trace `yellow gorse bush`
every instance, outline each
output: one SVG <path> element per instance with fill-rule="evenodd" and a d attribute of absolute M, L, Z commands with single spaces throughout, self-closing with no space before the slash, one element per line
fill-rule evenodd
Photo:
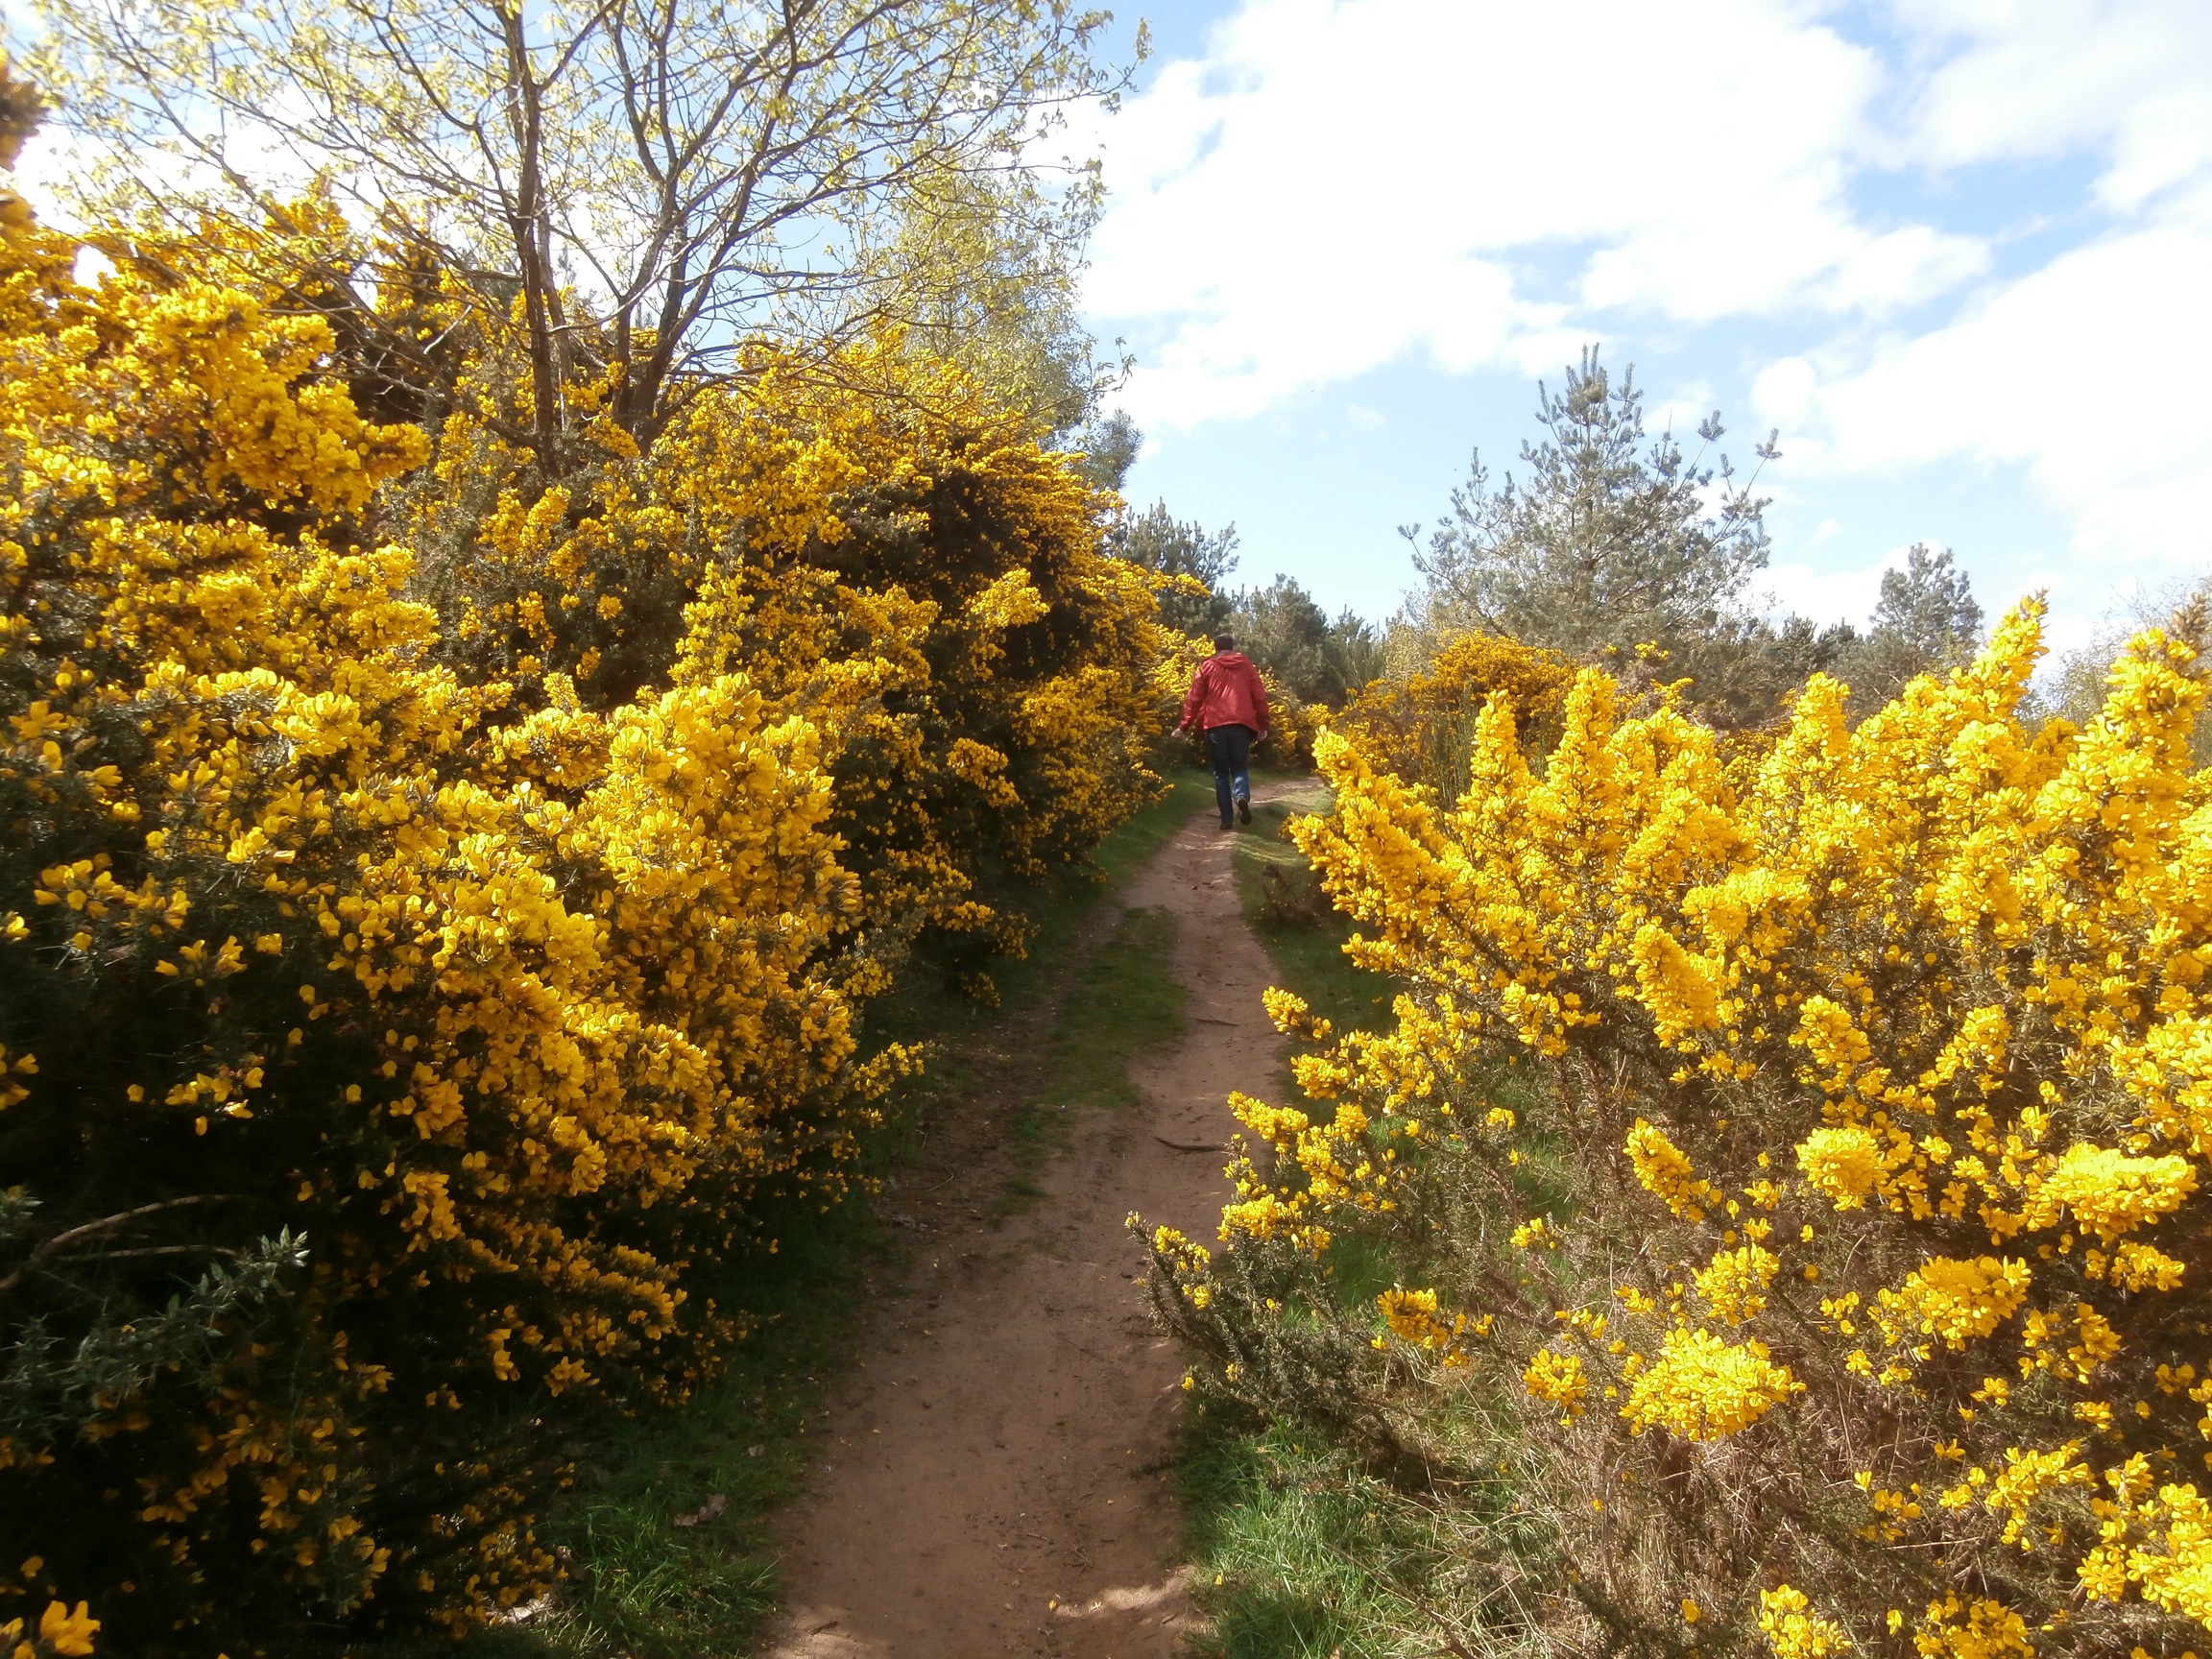
<path fill-rule="evenodd" d="M 2199 1277 L 2212 1225 L 2199 1185 L 2212 1132 L 2212 781 L 2190 767 L 2187 742 L 2206 689 L 2186 644 L 2147 632 L 2116 666 L 2098 720 L 2032 730 L 2017 711 L 2039 648 L 2039 605 L 2025 603 L 1967 669 L 1919 681 L 1854 730 L 1839 685 L 1815 677 L 1771 746 L 1734 748 L 1664 699 L 1631 718 L 1600 672 L 1576 680 L 1549 755 L 1524 750 L 1508 696 L 1483 707 L 1456 802 L 1407 782 L 1341 727 L 1317 746 L 1336 805 L 1293 831 L 1358 931 L 1347 952 L 1403 981 L 1391 1030 L 1336 1034 L 1279 991 L 1270 1007 L 1310 1045 L 1294 1066 L 1309 1110 L 1236 1102 L 1253 1137 L 1216 1254 L 1163 1239 L 1163 1307 L 1203 1357 L 1196 1384 L 1272 1411 L 1325 1416 L 1358 1438 L 1473 1480 L 1510 1441 L 1546 1535 L 1470 1530 L 1523 1580 L 1522 1605 L 1551 1633 L 1644 1630 L 1663 1647 L 1696 1604 L 1700 1651 L 2175 1654 L 2211 1643 L 2212 1284 Z M 1415 1334 L 1335 1292 L 1339 1238 L 1433 1296 Z"/>
<path fill-rule="evenodd" d="M 403 497 L 412 541 L 433 549 L 445 656 L 525 687 L 569 685 L 584 708 L 613 707 L 647 684 L 689 685 L 741 672 L 776 714 L 804 716 L 817 731 L 838 804 L 839 862 L 859 883 L 839 938 L 876 951 L 913 942 L 953 973 L 978 977 L 992 953 L 1022 948 L 1022 921 L 998 911 L 977 885 L 990 875 L 1032 878 L 1081 857 L 1156 784 L 1143 761 L 1159 713 L 1153 676 L 1170 645 L 1144 572 L 1104 551 L 1108 506 L 979 386 L 946 365 L 916 356 L 896 333 L 825 363 L 796 352 L 752 351 L 744 385 L 702 389 L 645 454 L 613 427 L 596 427 L 589 461 L 548 485 L 534 456 L 503 437 L 502 411 L 522 393 L 505 379 L 495 325 L 430 467 Z M 454 517 L 454 499 L 487 503 L 480 518 Z"/>
<path fill-rule="evenodd" d="M 1464 787 L 1471 733 L 1485 703 L 1499 692 L 1509 696 L 1524 725 L 1540 733 L 1552 733 L 1575 675 L 1575 664 L 1561 654 L 1492 634 L 1466 633 L 1449 640 L 1423 668 L 1403 677 L 1381 680 L 1360 690 L 1332 723 L 1378 765 L 1408 782 L 1425 783 L 1449 798 Z"/>
<path fill-rule="evenodd" d="M 240 1516 L 267 1544 L 236 1598 L 267 1575 L 306 1604 L 344 1614 L 403 1573 L 401 1601 L 498 1605 L 541 1582 L 548 1564 L 517 1510 L 528 1454 L 457 1428 L 452 1460 L 400 1448 L 438 1411 L 488 1415 L 487 1391 L 680 1388 L 718 1335 L 711 1315 L 683 1311 L 682 1262 L 723 1247 L 754 1185 L 843 1145 L 898 1054 L 855 1070 L 850 1001 L 811 961 L 853 890 L 836 864 L 816 733 L 729 675 L 593 716 L 568 704 L 512 721 L 504 685 L 468 685 L 428 660 L 434 617 L 405 596 L 409 555 L 352 539 L 371 489 L 425 453 L 419 430 L 368 425 L 313 366 L 333 345 L 320 321 L 267 317 L 252 297 L 121 275 L 88 294 L 57 274 L 68 249 L 41 242 L 14 265 L 1 421 L 11 486 L 0 511 L 0 668 L 10 718 L 0 756 L 8 1036 L 36 1053 L 40 1082 L 8 1109 L 7 1162 L 41 1199 L 90 1187 L 112 1214 L 193 1206 L 187 1233 L 105 1224 L 112 1242 L 218 1265 L 267 1234 L 305 1236 L 287 1332 L 236 1333 L 186 1409 L 160 1372 L 88 1401 L 67 1437 L 3 1441 L 12 1528 L 40 1515 L 38 1549 L 58 1559 L 120 1520 L 192 1579 L 220 1563 Z M 363 1525 L 385 1492 L 452 1493 L 427 1527 Z M 15 1285 L 11 1316 L 67 1318 L 66 1280 Z"/>
<path fill-rule="evenodd" d="M 1146 675 L 1161 637 L 1143 576 L 1102 552 L 1099 499 L 956 376 L 889 347 L 812 380 L 778 366 L 747 395 L 706 395 L 650 454 L 615 443 L 562 485 L 499 441 L 493 349 L 477 397 L 436 430 L 366 419 L 344 379 L 345 343 L 325 319 L 182 276 L 192 251 L 108 244 L 115 274 L 81 286 L 75 243 L 11 220 L 0 266 L 0 1310 L 10 1344 L 0 1382 L 0 1552 L 49 1559 L 132 1652 L 250 1650 L 307 1620 L 354 1630 L 468 1623 L 540 1593 L 554 1568 L 531 1528 L 582 1412 L 683 1399 L 744 1320 L 694 1290 L 698 1269 L 773 1245 L 760 1201 L 834 1198 L 909 1051 L 862 1042 L 858 1016 L 918 935 L 1020 940 L 980 889 L 1077 861 L 1145 791 Z M 0 1581 L 0 1617 L 32 1616 L 42 1583 Z M 617 633 L 635 592 L 660 607 L 638 642 Z"/>

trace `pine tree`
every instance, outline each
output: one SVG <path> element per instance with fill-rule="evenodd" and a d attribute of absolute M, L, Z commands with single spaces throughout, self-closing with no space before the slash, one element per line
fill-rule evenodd
<path fill-rule="evenodd" d="M 1381 672 L 1382 642 L 1373 626 L 1347 608 L 1333 621 L 1310 593 L 1291 576 L 1280 573 L 1268 587 L 1244 590 L 1238 595 L 1229 623 L 1241 650 L 1276 677 L 1277 682 L 1305 702 L 1337 707 Z"/>
<path fill-rule="evenodd" d="M 1919 674 L 1955 667 L 1971 659 L 1982 640 L 1983 610 L 1973 596 L 1968 573 L 1957 566 L 1952 550 L 1921 542 L 1911 546 L 1904 568 L 1884 571 L 1877 604 L 1866 634 L 1841 652 L 1832 671 L 1852 687 L 1852 710 L 1862 714 L 1890 700 L 1907 682 Z"/>
<path fill-rule="evenodd" d="M 1591 348 L 1556 393 L 1541 385 L 1537 418 L 1547 436 L 1520 452 L 1529 470 L 1526 484 L 1510 475 L 1494 491 L 1479 454 L 1416 563 L 1430 585 L 1422 620 L 1438 634 L 1479 628 L 1582 657 L 1628 656 L 1647 644 L 1670 651 L 1736 614 L 1748 581 L 1767 561 L 1763 500 L 1736 483 L 1727 457 L 1701 466 L 1703 454 L 1723 435 L 1718 413 L 1699 424 L 1699 455 L 1687 458 L 1669 432 L 1647 445 L 1640 392 L 1630 370 L 1615 382 Z M 1762 461 L 1775 457 L 1772 435 L 1756 450 Z"/>
<path fill-rule="evenodd" d="M 1205 595 L 1172 590 L 1160 594 L 1162 621 L 1185 634 L 1208 638 L 1227 626 L 1236 603 L 1225 583 L 1237 565 L 1238 535 L 1234 523 L 1210 534 L 1195 521 L 1177 521 L 1164 502 L 1156 502 L 1152 508 L 1129 520 L 1118 535 L 1118 555 L 1162 575 L 1192 578 L 1209 589 Z"/>

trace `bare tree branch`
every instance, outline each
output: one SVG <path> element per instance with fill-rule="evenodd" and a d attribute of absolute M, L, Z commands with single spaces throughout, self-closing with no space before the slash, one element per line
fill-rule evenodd
<path fill-rule="evenodd" d="M 378 308 L 398 259 L 424 254 L 476 283 L 489 309 L 518 296 L 530 380 L 527 441 L 552 471 L 574 414 L 565 394 L 578 364 L 614 366 L 613 418 L 644 437 L 687 397 L 686 384 L 737 373 L 740 342 L 764 336 L 835 341 L 951 306 L 959 278 L 943 252 L 901 232 L 917 212 L 983 214 L 1001 241 L 1071 273 L 1096 206 L 1094 179 L 1039 164 L 1036 136 L 1068 105 L 1113 96 L 1124 80 L 1092 60 L 1104 15 L 1061 0 L 604 0 L 563 16 L 492 0 L 458 7 L 407 0 L 239 8 L 213 0 L 41 0 L 40 76 L 64 96 L 67 123 L 107 145 L 111 166 L 82 192 L 85 204 L 184 227 L 205 216 L 239 228 L 241 249 L 273 227 L 300 240 L 291 200 L 319 187 L 366 227 L 352 271 L 318 272 L 374 344 L 380 373 L 436 393 L 438 357 Z"/>

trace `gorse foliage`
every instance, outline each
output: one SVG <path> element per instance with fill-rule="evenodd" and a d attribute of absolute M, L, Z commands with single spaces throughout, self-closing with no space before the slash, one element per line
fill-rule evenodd
<path fill-rule="evenodd" d="M 919 943 L 966 974 L 1022 932 L 993 895 L 1078 859 L 1155 784 L 1139 760 L 1163 634 L 1145 575 L 1103 553 L 1104 501 L 969 380 L 891 336 L 809 359 L 761 350 L 747 390 L 703 390 L 650 445 L 605 421 L 556 479 L 499 411 L 532 406 L 521 317 L 475 308 L 450 369 L 457 401 L 431 423 L 370 420 L 349 388 L 355 343 L 296 292 L 193 280 L 195 247 L 105 241 L 116 271 L 89 289 L 72 277 L 79 247 L 12 216 L 0 266 L 0 1621 L 86 1598 L 124 1652 L 233 1652 L 472 1621 L 541 1593 L 554 1569 L 531 1524 L 591 1413 L 682 1400 L 746 1321 L 692 1288 L 714 1263 L 775 1247 L 758 1216 L 769 1194 L 827 1204 L 851 1188 L 856 1144 L 915 1054 L 864 1040 L 860 1014 Z M 65 1608 L 40 1653 L 91 1638 Z M 563 398 L 586 406 L 611 383 L 585 373 Z M 380 302 L 445 304 L 439 281 Z"/>
<path fill-rule="evenodd" d="M 2107 617 L 2095 637 L 2061 658 L 2036 699 L 2042 710 L 2080 724 L 2093 718 L 2102 702 L 2111 666 L 2126 651 L 2129 638 L 2146 626 L 2160 626 L 2191 645 L 2201 656 L 2212 647 L 2212 574 L 2188 582 L 2176 582 L 2139 595 L 2116 617 Z M 2212 705 L 2200 710 L 2191 744 L 2193 758 L 2200 767 L 2212 765 Z"/>
<path fill-rule="evenodd" d="M 648 452 L 603 426 L 595 463 L 548 483 L 531 453 L 463 412 L 444 423 L 438 456 L 404 501 L 409 541 L 435 549 L 441 655 L 481 676 L 512 678 L 526 697 L 612 708 L 650 682 L 685 685 L 740 670 L 779 709 L 805 714 L 822 733 L 822 762 L 838 785 L 842 867 L 859 878 L 859 898 L 839 937 L 922 929 L 932 956 L 970 975 L 991 951 L 1019 946 L 1022 926 L 975 896 L 978 875 L 1032 878 L 1083 854 L 1140 800 L 1149 781 L 1137 754 L 1154 713 L 1146 674 L 1165 643 L 1146 576 L 1101 546 L 1100 502 L 1008 412 L 955 369 L 911 352 L 899 335 L 828 358 L 757 350 L 747 388 L 706 388 Z M 497 405 L 496 361 L 474 401 Z M 455 498 L 483 504 L 477 516 L 453 514 Z"/>
<path fill-rule="evenodd" d="M 1398 682 L 1381 680 L 1365 688 L 1333 722 L 1334 729 L 1354 742 L 1374 765 L 1410 783 L 1425 785 L 1445 800 L 1456 800 L 1467 786 L 1476 725 L 1493 698 L 1506 698 L 1532 742 L 1547 748 L 1556 737 L 1563 705 L 1576 674 L 1574 663 L 1559 653 L 1488 633 L 1466 633 L 1451 640 L 1429 664 Z"/>
<path fill-rule="evenodd" d="M 1216 1254 L 1162 1231 L 1160 1306 L 1191 1346 L 1200 1394 L 1332 1429 L 1448 1527 L 1479 1579 L 1432 1621 L 1462 1650 L 2023 1655 L 2201 1652 L 2212 1625 L 2212 1398 L 2201 1164 L 2212 1142 L 2212 783 L 2186 750 L 2206 688 L 2188 647 L 2151 630 L 2116 663 L 2095 718 L 2031 731 L 2017 714 L 2038 649 L 2039 606 L 2027 603 L 1968 667 L 1918 681 L 1854 729 L 1840 684 L 1814 678 L 1772 748 L 1736 753 L 1667 702 L 1630 718 L 1602 672 L 1576 679 L 1548 756 L 1525 749 L 1510 695 L 1483 708 L 1456 799 L 1402 782 L 1355 733 L 1326 733 L 1317 748 L 1337 803 L 1295 830 L 1335 901 L 1362 926 L 1348 952 L 1405 982 L 1389 1031 L 1334 1033 L 1286 993 L 1270 993 L 1278 1022 L 1312 1043 L 1294 1068 L 1309 1107 L 1234 1101 L 1251 1135 Z"/>

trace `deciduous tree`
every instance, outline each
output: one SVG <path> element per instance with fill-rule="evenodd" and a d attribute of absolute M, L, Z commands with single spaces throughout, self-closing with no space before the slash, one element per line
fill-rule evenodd
<path fill-rule="evenodd" d="M 761 332 L 844 339 L 892 317 L 955 323 L 976 272 L 1009 274 L 1025 298 L 1069 273 L 1096 208 L 1096 174 L 1078 164 L 1052 180 L 1041 165 L 1056 117 L 1073 101 L 1111 95 L 1117 82 L 1091 56 L 1106 15 L 1059 0 L 594 0 L 549 10 L 499 0 L 452 7 L 417 1 L 49 0 L 37 63 L 77 132 L 106 147 L 93 201 L 176 233 L 225 228 L 265 253 L 269 230 L 299 232 L 320 300 L 374 335 L 373 370 L 411 395 L 445 385 L 439 326 L 377 301 L 384 284 L 419 282 L 424 270 L 519 319 L 526 343 L 527 413 L 517 435 L 556 473 L 566 446 L 596 419 L 647 437 L 702 380 L 728 373 L 741 342 Z M 325 225 L 302 225 L 296 198 L 312 181 L 366 233 L 350 258 L 329 259 Z M 602 383 L 601 395 L 579 400 L 578 382 Z M 1006 309 L 988 282 L 984 310 Z"/>

